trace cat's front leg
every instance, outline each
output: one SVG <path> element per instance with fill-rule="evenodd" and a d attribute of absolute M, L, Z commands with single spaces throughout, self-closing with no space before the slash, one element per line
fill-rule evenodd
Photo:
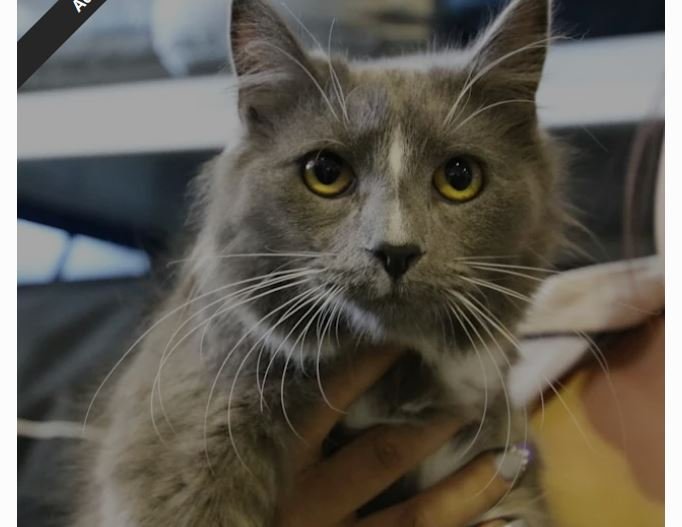
<path fill-rule="evenodd" d="M 230 413 L 231 424 L 228 428 L 226 408 L 217 405 L 206 419 L 204 431 L 195 418 L 203 406 L 192 412 L 171 412 L 170 425 L 161 418 L 153 425 L 148 416 L 130 421 L 131 413 L 126 413 L 127 423 L 116 419 L 112 421 L 97 452 L 93 465 L 94 485 L 84 491 L 92 494 L 84 517 L 95 519 L 78 525 L 109 527 L 269 527 L 273 524 L 280 477 L 280 451 L 270 427 L 263 426 L 265 420 L 252 415 L 237 403 Z"/>

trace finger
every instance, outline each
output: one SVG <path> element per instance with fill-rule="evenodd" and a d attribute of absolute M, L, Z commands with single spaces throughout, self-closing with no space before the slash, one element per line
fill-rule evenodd
<path fill-rule="evenodd" d="M 492 520 L 494 521 L 490 521 L 482 523 L 476 526 L 477 527 L 507 527 L 511 524 L 510 523 L 504 520 Z"/>
<path fill-rule="evenodd" d="M 369 350 L 361 355 L 358 359 L 328 378 L 320 380 L 324 394 L 306 415 L 304 421 L 297 427 L 297 431 L 308 445 L 314 448 L 318 447 L 353 401 L 380 379 L 400 355 L 396 348 L 388 346 Z"/>
<path fill-rule="evenodd" d="M 319 463 L 305 476 L 302 487 L 308 489 L 306 502 L 310 508 L 309 512 L 312 517 L 323 511 L 326 518 L 333 520 L 341 519 L 357 509 L 413 468 L 455 434 L 460 424 L 450 417 L 441 417 L 425 425 L 380 426 L 370 430 L 339 451 L 334 456 Z M 343 486 L 339 489 L 339 482 L 343 482 Z"/>
<path fill-rule="evenodd" d="M 389 525 L 397 527 L 420 525 L 427 525 L 431 527 L 464 527 L 486 512 L 502 498 L 516 479 L 526 468 L 530 455 L 526 448 L 515 448 L 504 454 L 488 454 L 481 456 L 461 470 L 422 493 L 401 504 L 382 511 L 359 522 L 357 527 L 383 527 Z"/>

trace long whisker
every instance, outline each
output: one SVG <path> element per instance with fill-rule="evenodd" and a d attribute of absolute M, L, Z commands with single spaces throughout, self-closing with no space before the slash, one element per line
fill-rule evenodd
<path fill-rule="evenodd" d="M 586 433 L 574 413 L 570 408 L 555 386 L 554 383 L 545 377 L 541 378 L 552 391 L 557 398 L 557 399 L 566 411 L 574 425 L 582 437 L 586 445 L 594 452 L 597 452 L 593 444 L 588 437 Z"/>
<path fill-rule="evenodd" d="M 287 274 L 278 273 L 278 276 L 274 277 L 232 293 L 208 304 L 184 321 L 173 334 L 162 354 L 158 370 L 153 383 L 150 400 L 150 413 L 153 424 L 158 433 L 154 416 L 154 390 L 157 389 L 160 407 L 165 420 L 174 433 L 174 429 L 165 409 L 162 394 L 162 370 L 176 349 L 199 328 L 204 326 L 206 332 L 212 320 L 240 306 L 266 295 L 260 295 L 249 299 L 250 294 L 266 289 L 283 282 L 287 282 L 321 272 L 321 271 L 302 267 L 302 271 L 292 271 Z M 170 344 L 184 327 L 190 322 L 212 307 L 217 304 L 224 304 L 218 312 L 191 329 L 169 350 Z M 229 304 L 225 310 L 225 305 L 228 300 L 246 298 L 247 299 L 236 304 Z M 291 285 L 291 287 L 307 282 L 306 278 Z M 204 332 L 200 346 L 200 351 L 203 347 Z M 278 288 L 265 294 L 282 290 Z"/>
<path fill-rule="evenodd" d="M 318 340 L 318 347 L 316 357 L 316 379 L 320 393 L 326 405 L 331 409 L 339 413 L 343 413 L 344 411 L 335 407 L 329 400 L 323 387 L 320 368 L 321 352 L 322 345 L 326 335 L 331 329 L 331 324 L 334 319 L 335 311 L 339 308 L 341 304 L 337 302 L 333 307 L 329 315 L 325 326 L 322 332 L 322 336 Z M 345 288 L 339 285 L 334 293 L 332 302 L 342 294 Z"/>
<path fill-rule="evenodd" d="M 469 324 L 487 353 L 495 369 L 501 384 L 505 401 L 507 413 L 507 428 L 505 444 L 505 450 L 503 454 L 503 460 L 507 453 L 507 449 L 511 442 L 511 403 L 504 377 L 497 363 L 486 345 L 484 340 L 475 326 L 462 309 L 461 313 L 464 318 Z M 454 296 L 463 304 L 461 308 L 466 308 L 475 317 L 474 313 L 470 307 L 471 305 L 464 296 L 457 292 L 453 292 Z M 494 480 L 498 473 L 496 473 L 477 495 L 483 492 Z M 501 354 L 505 357 L 504 353 Z"/>
<path fill-rule="evenodd" d="M 263 408 L 263 391 L 265 387 L 265 382 L 267 378 L 268 371 L 273 363 L 275 357 L 281 348 L 284 344 L 289 338 L 293 332 L 308 314 L 306 312 L 300 319 L 296 324 L 281 342 L 273 354 L 263 377 L 263 383 L 259 385 L 259 389 L 261 397 L 261 412 Z M 315 292 L 325 288 L 328 282 L 327 280 L 325 283 L 320 285 L 310 292 Z M 310 300 L 317 302 L 317 298 Z M 311 319 L 311 322 L 315 319 Z"/>
<path fill-rule="evenodd" d="M 447 301 L 451 308 L 453 313 L 458 321 L 477 356 L 477 357 L 483 378 L 484 386 L 484 401 L 482 413 L 477 430 L 470 442 L 460 456 L 463 457 L 474 447 L 483 429 L 487 415 L 489 403 L 489 388 L 487 376 L 481 355 L 476 344 L 467 327 L 462 320 L 459 308 L 457 305 L 448 299 Z"/>
<path fill-rule="evenodd" d="M 331 46 L 333 29 L 336 19 L 334 18 L 331 23 L 329 32 L 327 52 L 326 53 L 330 76 L 335 92 L 336 96 L 340 103 L 341 108 L 345 121 L 348 122 L 348 118 L 346 106 L 346 101 L 340 81 L 331 61 Z M 299 17 L 283 2 L 281 4 L 283 7 L 309 37 L 316 46 L 320 52 L 324 54 L 324 49 L 319 41 L 315 36 L 305 25 Z"/>
<path fill-rule="evenodd" d="M 589 440 L 586 434 L 575 415 L 569 408 L 552 382 L 547 379 L 546 377 L 542 376 L 543 381 L 554 393 L 559 401 L 565 409 L 579 432 L 589 447 L 593 449 L 594 448 L 592 444 Z M 488 312 L 486 316 L 489 323 L 507 340 L 518 350 L 520 350 L 520 344 L 509 329 L 505 327 L 503 323 L 494 315 Z"/>
<path fill-rule="evenodd" d="M 183 322 L 175 331 L 170 338 L 162 354 L 159 372 L 165 363 L 165 357 L 172 342 L 187 324 L 194 319 L 217 304 L 223 304 L 229 300 L 236 298 L 240 298 L 247 296 L 253 292 L 284 282 L 301 277 L 319 273 L 321 271 L 305 267 L 283 271 L 278 271 L 258 277 L 261 281 L 254 285 L 250 285 L 246 287 L 222 297 L 208 304 L 199 310 Z M 248 279 L 250 283 L 254 279 Z"/>
<path fill-rule="evenodd" d="M 506 354 L 484 320 L 480 317 L 485 313 L 472 304 L 468 304 L 474 317 L 475 317 L 492 340 L 509 368 L 511 364 Z M 498 503 L 502 501 L 511 491 L 517 478 L 519 478 L 524 469 L 520 466 L 514 477 L 512 482 L 504 496 L 498 500 Z M 523 408 L 524 422 L 524 427 L 523 442 L 526 443 L 528 439 L 528 417 L 526 407 Z M 504 449 L 504 455 L 505 457 L 510 447 L 511 438 L 508 436 Z M 511 416 L 511 408 L 509 398 L 506 399 L 508 416 Z M 482 492 L 491 484 L 494 479 L 494 477 L 483 487 Z M 474 299 L 473 295 L 465 295 L 469 298 Z"/>
<path fill-rule="evenodd" d="M 277 258 L 300 259 L 319 259 L 325 256 L 334 256 L 336 253 L 326 252 L 303 251 L 297 252 L 286 252 L 271 251 L 267 252 L 241 253 L 230 253 L 204 254 L 200 256 L 192 256 L 185 258 L 172 260 L 167 263 L 167 267 L 191 261 L 203 261 L 212 259 L 253 258 Z"/>
<path fill-rule="evenodd" d="M 320 326 L 327 308 L 331 303 L 334 297 L 333 294 L 336 290 L 338 286 L 334 286 L 331 290 L 326 292 L 326 297 L 324 301 L 315 314 L 310 319 L 309 323 L 304 329 L 303 342 L 313 323 L 316 322 L 316 338 L 319 345 L 320 339 Z M 301 373 L 306 376 L 305 365 L 306 361 L 304 355 L 304 345 L 299 346 L 300 354 L 299 360 L 301 367 Z M 325 293 L 323 290 L 323 296 Z"/>
<path fill-rule="evenodd" d="M 463 280 L 472 284 L 487 288 L 500 293 L 509 297 L 515 298 L 529 303 L 532 302 L 532 299 L 526 295 L 506 287 L 502 286 L 498 284 L 494 284 L 488 281 L 475 278 L 468 277 L 460 275 L 459 278 Z"/>
<path fill-rule="evenodd" d="M 478 269 L 484 271 L 497 273 L 520 277 L 530 280 L 540 282 L 544 282 L 546 279 L 546 277 L 542 277 L 534 276 L 530 274 L 518 271 L 505 268 L 501 268 L 473 263 L 468 263 L 469 266 L 474 269 Z"/>
<path fill-rule="evenodd" d="M 468 295 L 468 298 L 479 306 L 479 308 L 484 310 L 492 317 L 499 322 L 499 319 L 493 315 L 489 308 L 488 308 L 473 295 Z M 538 394 L 540 399 L 541 409 L 541 417 L 542 415 L 541 425 L 544 424 L 545 412 L 545 406 L 544 395 L 541 389 Z M 477 286 L 477 289 L 480 290 L 480 286 Z M 514 345 L 519 349 L 518 348 L 518 344 Z M 524 410 L 525 413 L 525 407 Z"/>
<path fill-rule="evenodd" d="M 496 261 L 503 260 L 511 260 L 516 259 L 516 255 L 489 255 L 487 256 L 481 255 L 477 256 L 465 256 L 453 257 L 450 261 L 463 262 L 474 260 L 479 260 L 477 261 L 486 260 Z"/>
<path fill-rule="evenodd" d="M 294 287 L 307 282 L 309 278 L 305 278 L 291 283 L 287 283 L 278 287 L 269 289 L 253 297 L 249 297 L 234 304 L 230 304 L 220 309 L 209 317 L 196 325 L 191 329 L 175 344 L 166 357 L 164 363 L 160 365 L 155 381 L 160 389 L 161 369 L 165 363 L 169 360 L 174 351 L 179 348 L 180 344 L 200 328 L 209 324 L 215 319 L 243 305 L 278 291 Z M 150 400 L 150 415 L 153 426 L 160 440 L 164 443 L 164 440 L 157 425 L 154 412 L 154 387 L 153 385 Z M 173 430 L 172 425 L 163 405 L 163 398 L 159 390 L 159 401 L 171 430 Z"/>
<path fill-rule="evenodd" d="M 336 19 L 334 18 L 331 23 L 329 32 L 327 54 L 330 77 L 335 89 L 337 98 L 340 104 L 345 123 L 349 123 L 349 118 L 347 112 L 346 97 L 344 94 L 342 85 L 336 71 L 333 66 L 331 58 L 331 47 L 333 31 Z"/>
<path fill-rule="evenodd" d="M 317 252 L 311 251 L 289 252 L 268 251 L 270 252 L 246 253 L 235 253 L 217 254 L 216 257 L 228 259 L 231 258 L 246 258 L 259 257 L 257 258 L 267 257 L 276 258 L 291 257 L 312 258 L 310 259 L 320 258 L 323 256 L 333 256 L 337 253 L 329 252 Z"/>
<path fill-rule="evenodd" d="M 559 270 L 555 269 L 532 266 L 512 264 L 508 264 L 495 262 L 482 262 L 474 261 L 478 259 L 474 257 L 475 258 L 466 259 L 466 261 L 471 261 L 471 265 L 479 265 L 487 267 L 492 267 L 505 269 L 524 270 L 552 274 L 556 274 L 560 272 Z"/>
<path fill-rule="evenodd" d="M 469 115 L 464 119 L 457 124 L 453 130 L 454 131 L 458 130 L 471 120 L 475 118 L 482 113 L 488 110 L 493 109 L 497 107 L 509 104 L 535 104 L 535 101 L 530 99 L 509 99 L 507 100 L 499 101 L 484 106 L 476 110 Z"/>
<path fill-rule="evenodd" d="M 309 70 L 306 66 L 288 52 L 275 45 L 268 42 L 263 41 L 258 43 L 258 45 L 263 45 L 271 48 L 281 53 L 288 58 L 302 70 L 311 81 L 319 92 L 333 116 L 337 121 L 341 121 L 330 100 L 327 94 L 323 89 L 314 75 Z"/>
<path fill-rule="evenodd" d="M 300 302 L 296 303 L 287 310 L 278 320 L 259 340 L 264 342 L 275 330 L 291 316 L 306 305 L 313 295 L 319 290 L 323 288 L 326 284 L 322 284 L 312 289 L 304 292 L 282 306 L 284 307 L 290 304 L 295 300 L 300 300 Z M 262 383 L 258 382 L 261 356 L 265 348 L 262 348 L 257 360 L 256 371 L 257 388 L 259 392 L 261 413 L 264 408 L 264 391 L 269 369 L 273 362 L 279 347 L 272 354 L 271 359 L 265 371 Z"/>
<path fill-rule="evenodd" d="M 271 357 L 264 373 L 262 382 L 257 386 L 259 390 L 261 411 L 263 411 L 264 405 L 264 392 L 269 372 L 279 352 L 284 344 L 288 339 L 297 326 L 294 326 L 284 338 L 280 340 L 280 342 L 276 349 L 271 353 Z M 268 337 L 272 332 L 292 315 L 307 305 L 308 301 L 312 301 L 312 297 L 316 292 L 325 287 L 326 284 L 321 284 L 310 290 L 306 291 L 306 294 L 303 298 L 306 302 L 292 306 L 272 328 L 267 332 Z"/>
<path fill-rule="evenodd" d="M 245 283 L 259 280 L 268 275 L 264 275 L 257 277 L 251 278 L 234 283 L 224 285 L 195 297 L 177 306 L 163 315 L 136 339 L 117 361 L 104 378 L 93 395 L 90 401 L 85 414 L 83 422 L 83 429 L 86 430 L 88 420 L 96 400 L 99 395 L 106 384 L 125 360 L 144 339 L 158 326 L 193 303 L 213 295 L 226 289 Z"/>
<path fill-rule="evenodd" d="M 219 380 L 232 355 L 238 347 L 256 328 L 263 320 L 268 318 L 275 314 L 292 303 L 297 302 L 311 294 L 309 289 L 284 303 L 267 314 L 246 332 L 240 338 L 226 355 L 217 371 L 209 392 L 204 418 L 204 440 L 206 460 L 210 470 L 212 470 L 207 444 L 207 434 L 208 416 L 212 399 L 214 394 Z M 231 429 L 229 419 L 229 406 L 230 402 L 228 398 L 228 431 L 231 436 Z M 239 451 L 235 449 L 236 455 L 245 466 L 247 466 L 240 457 Z M 232 443 L 234 448 L 233 438 L 230 437 Z"/>
<path fill-rule="evenodd" d="M 568 332 L 573 333 L 582 338 L 588 343 L 587 350 L 595 359 L 600 369 L 604 374 L 608 387 L 617 409 L 622 436 L 625 439 L 627 435 L 625 431 L 624 420 L 622 414 L 622 409 L 609 369 L 607 359 L 590 336 L 582 331 L 571 330 Z M 528 297 L 512 290 L 495 284 L 493 288 L 490 284 L 487 287 L 507 295 L 514 293 L 514 297 L 527 302 L 533 301 Z M 543 411 L 543 420 L 544 418 L 544 409 L 545 405 L 543 392 L 541 390 L 539 394 Z M 485 307 L 472 295 L 471 300 L 479 304 L 481 308 Z M 517 340 L 514 345 L 518 348 L 519 344 Z M 480 283 L 481 286 L 486 287 L 483 283 Z M 495 317 L 487 310 L 489 315 Z M 496 319 L 498 324 L 502 323 Z M 550 382 L 545 378 L 545 382 Z"/>
<path fill-rule="evenodd" d="M 550 36 L 530 43 L 505 54 L 480 69 L 475 75 L 471 76 L 471 70 L 463 88 L 445 117 L 444 124 L 446 126 L 450 123 L 463 97 L 470 92 L 475 83 L 488 73 L 505 61 L 521 53 L 534 49 L 539 49 L 545 46 L 550 42 L 558 38 Z"/>
<path fill-rule="evenodd" d="M 294 342 L 289 353 L 286 358 L 280 384 L 280 401 L 283 415 L 289 427 L 296 436 L 305 443 L 305 439 L 297 432 L 287 412 L 285 402 L 285 381 L 288 368 L 288 364 L 296 349 L 296 347 L 300 339 L 304 337 L 310 327 L 315 316 L 313 315 L 304 330 L 300 332 L 298 338 Z M 325 299 L 324 290 L 314 301 L 312 305 L 301 318 L 297 324 L 306 319 L 311 312 L 317 308 L 319 312 L 319 308 L 317 306 L 319 301 Z"/>
<path fill-rule="evenodd" d="M 461 300 L 465 302 L 469 308 L 472 314 L 478 321 L 495 344 L 501 355 L 510 368 L 511 364 L 506 354 L 493 334 L 488 326 L 482 318 L 485 317 L 485 312 L 490 313 L 481 303 L 480 308 L 469 302 L 467 299 L 476 300 L 474 296 L 470 294 L 465 296 L 467 297 L 462 296 Z M 526 442 L 528 438 L 528 421 L 526 408 L 523 409 L 524 419 L 524 434 L 523 441 Z M 503 457 L 507 455 L 511 440 L 509 433 L 504 449 Z M 508 416 L 510 425 L 511 411 L 511 407 L 508 395 L 506 399 Z M 483 487 L 480 492 L 484 492 L 487 487 L 491 484 L 497 474 Z M 520 467 L 514 477 L 514 483 L 522 472 L 522 468 Z M 513 487 L 513 482 L 503 497 L 497 503 L 501 502 L 511 490 Z M 505 389 L 505 385 L 503 381 L 503 389 Z M 510 428 L 507 430 L 510 432 Z"/>
<path fill-rule="evenodd" d="M 264 337 L 260 337 L 250 348 L 243 358 L 239 365 L 233 378 L 228 396 L 227 419 L 228 433 L 232 447 L 238 459 L 244 464 L 245 464 L 238 450 L 232 429 L 231 410 L 232 412 L 232 402 L 234 399 L 234 391 L 238 381 L 241 371 L 251 354 L 261 342 L 264 342 Z M 253 326 L 255 328 L 267 318 L 263 317 L 257 324 Z M 308 304 L 305 301 L 303 305 Z"/>

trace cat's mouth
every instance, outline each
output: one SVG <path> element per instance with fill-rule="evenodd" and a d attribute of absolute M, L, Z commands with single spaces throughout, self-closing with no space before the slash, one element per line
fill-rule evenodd
<path fill-rule="evenodd" d="M 442 303 L 440 296 L 435 294 L 434 289 L 399 283 L 395 283 L 384 289 L 378 290 L 367 287 L 359 287 L 348 290 L 345 296 L 355 311 L 355 315 L 363 314 L 367 319 L 372 319 L 381 326 L 388 329 L 398 326 L 412 326 L 417 325 L 422 326 L 429 320 L 433 320 L 434 308 Z"/>
<path fill-rule="evenodd" d="M 393 308 L 411 305 L 415 302 L 427 302 L 435 300 L 439 293 L 434 287 L 427 283 L 412 280 L 388 281 L 378 283 L 369 283 L 365 284 L 361 283 L 348 288 L 348 294 L 364 305 L 380 308 L 385 308 L 389 307 Z"/>
<path fill-rule="evenodd" d="M 392 309 L 409 306 L 410 302 L 414 301 L 418 295 L 417 291 L 413 288 L 401 283 L 391 283 L 378 286 L 364 286 L 360 285 L 349 289 L 347 294 L 356 302 L 365 308 L 373 311 L 376 310 Z"/>

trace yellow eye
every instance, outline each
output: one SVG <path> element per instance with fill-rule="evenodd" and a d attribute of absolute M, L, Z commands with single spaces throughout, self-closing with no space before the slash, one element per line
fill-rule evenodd
<path fill-rule="evenodd" d="M 482 170 L 479 164 L 472 159 L 462 156 L 453 157 L 453 158 L 435 171 L 433 178 L 433 184 L 437 191 L 445 198 L 450 201 L 457 202 L 464 202 L 472 199 L 480 193 L 483 185 L 483 177 Z"/>
<path fill-rule="evenodd" d="M 302 168 L 302 177 L 305 184 L 311 191 L 320 196 L 328 198 L 332 198 L 340 195 L 350 187 L 354 180 L 354 175 L 350 166 L 340 157 L 330 152 L 324 151 L 318 151 L 310 154 L 304 158 Z"/>

